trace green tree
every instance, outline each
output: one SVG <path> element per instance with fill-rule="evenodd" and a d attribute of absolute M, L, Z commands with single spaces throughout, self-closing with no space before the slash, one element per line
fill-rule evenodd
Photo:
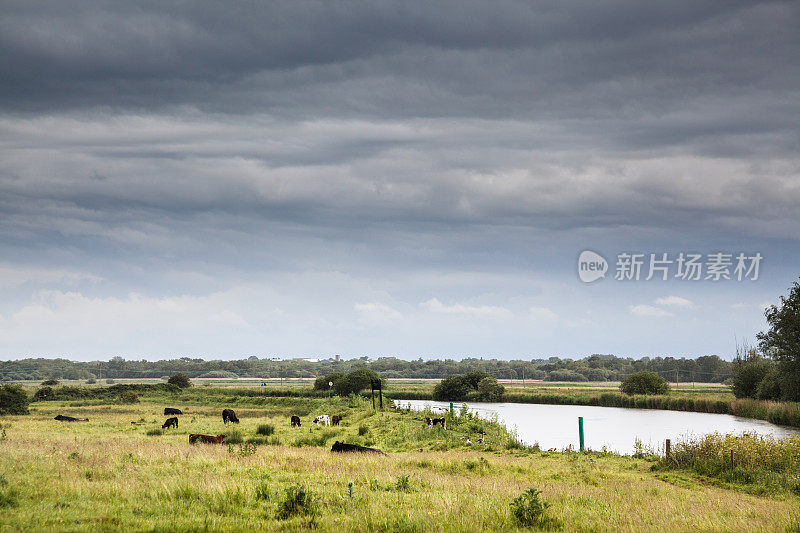
<path fill-rule="evenodd" d="M 747 349 L 746 347 L 733 359 L 732 370 L 732 391 L 737 398 L 756 398 L 758 395 L 759 387 L 764 379 L 771 370 L 774 365 L 770 360 L 766 359 L 757 352 L 756 349 Z"/>
<path fill-rule="evenodd" d="M 778 378 L 782 399 L 790 401 L 800 401 L 800 284 L 794 282 L 787 296 L 781 296 L 779 305 L 773 305 L 766 309 L 765 316 L 770 327 L 767 332 L 762 332 L 757 335 L 761 352 L 773 358 L 778 364 Z"/>
<path fill-rule="evenodd" d="M 370 387 L 371 380 L 381 378 L 378 374 L 372 370 L 366 368 L 362 368 L 353 371 L 336 381 L 334 381 L 334 393 L 340 396 L 346 396 L 352 393 L 357 394 L 364 389 Z"/>
<path fill-rule="evenodd" d="M 186 388 L 191 386 L 191 383 L 188 377 L 185 373 L 180 372 L 173 375 L 168 379 L 168 383 L 175 385 L 181 388 Z"/>
<path fill-rule="evenodd" d="M 345 373 L 341 372 L 334 372 L 328 374 L 323 377 L 316 378 L 314 385 L 314 390 L 319 390 L 328 391 L 331 387 L 328 383 L 334 383 L 334 386 L 341 378 L 345 377 Z"/>
<path fill-rule="evenodd" d="M 656 373 L 647 371 L 642 371 L 630 375 L 624 378 L 620 386 L 620 390 L 624 393 L 631 395 L 636 394 L 667 394 L 669 391 L 669 386 L 665 379 Z"/>
<path fill-rule="evenodd" d="M 480 399 L 486 401 L 492 401 L 496 402 L 501 400 L 505 390 L 503 385 L 499 384 L 496 378 L 489 376 L 480 380 L 477 387 Z"/>
<path fill-rule="evenodd" d="M 0 415 L 23 415 L 28 414 L 28 409 L 29 399 L 26 392 L 20 386 L 12 384 L 5 384 L 0 389 Z"/>
<path fill-rule="evenodd" d="M 433 399 L 439 401 L 460 401 L 466 399 L 467 394 L 474 390 L 472 384 L 462 375 L 451 376 L 443 380 L 435 386 L 433 393 Z"/>

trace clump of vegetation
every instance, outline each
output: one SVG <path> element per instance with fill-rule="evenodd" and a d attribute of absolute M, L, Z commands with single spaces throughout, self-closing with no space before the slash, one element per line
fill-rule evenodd
<path fill-rule="evenodd" d="M 16 488 L 8 486 L 9 484 L 5 477 L 0 473 L 0 508 L 9 507 L 15 507 L 18 503 L 18 492 Z"/>
<path fill-rule="evenodd" d="M 531 486 L 521 495 L 514 499 L 511 503 L 511 507 L 512 513 L 518 523 L 524 527 L 533 527 L 546 528 L 555 524 L 555 520 L 546 516 L 546 511 L 551 505 L 539 497 L 542 492 Z"/>
<path fill-rule="evenodd" d="M 401 474 L 403 475 L 398 476 L 395 486 L 395 490 L 402 492 L 411 492 L 412 490 L 411 481 L 410 476 L 406 474 Z"/>
<path fill-rule="evenodd" d="M 286 497 L 279 507 L 276 514 L 276 518 L 283 520 L 296 516 L 315 516 L 318 512 L 318 504 L 316 495 L 310 491 L 303 485 L 292 485 L 286 489 Z"/>
<path fill-rule="evenodd" d="M 133 404 L 139 402 L 139 397 L 137 393 L 132 391 L 128 391 L 120 395 L 120 403 L 125 404 Z"/>
<path fill-rule="evenodd" d="M 689 469 L 700 475 L 716 478 L 729 483 L 745 485 L 755 492 L 768 492 L 787 491 L 800 495 L 800 437 L 777 439 L 772 437 L 746 433 L 739 435 L 724 435 L 713 433 L 702 437 L 683 440 L 676 443 L 669 458 L 664 457 L 653 469 Z"/>
<path fill-rule="evenodd" d="M 238 455 L 242 457 L 250 456 L 255 454 L 257 448 L 255 443 L 251 442 L 245 442 L 238 445 Z M 232 454 L 234 453 L 234 448 L 232 444 L 228 444 L 228 452 Z"/>
<path fill-rule="evenodd" d="M 189 378 L 185 373 L 180 372 L 173 375 L 168 379 L 168 383 L 175 385 L 181 388 L 187 388 L 191 386 L 191 382 Z"/>
<path fill-rule="evenodd" d="M 97 382 L 96 378 L 89 378 L 88 380 L 87 378 L 86 384 L 88 384 L 92 385 L 97 383 Z"/>
<path fill-rule="evenodd" d="M 274 434 L 275 430 L 275 426 L 272 424 L 259 424 L 256 431 L 257 435 L 269 436 Z"/>
<path fill-rule="evenodd" d="M 364 436 L 368 434 L 369 430 L 368 426 L 361 424 L 358 428 L 358 435 L 360 436 Z"/>
<path fill-rule="evenodd" d="M 159 436 L 163 435 L 163 430 L 160 428 L 153 428 L 146 431 L 146 435 L 149 436 Z"/>
<path fill-rule="evenodd" d="M 240 430 L 234 429 L 228 433 L 226 437 L 224 442 L 227 444 L 240 444 L 244 442 L 243 436 Z"/>
<path fill-rule="evenodd" d="M 620 391 L 628 395 L 641 394 L 659 394 L 661 395 L 669 393 L 669 385 L 664 378 L 653 372 L 643 371 L 629 375 L 621 382 Z"/>
<path fill-rule="evenodd" d="M 485 377 L 479 381 L 477 388 L 479 400 L 494 402 L 501 400 L 505 390 L 504 386 L 499 384 L 496 378 L 492 377 Z"/>
<path fill-rule="evenodd" d="M 775 384 L 762 390 L 766 397 L 767 388 L 770 388 L 770 394 L 780 396 L 771 396 L 772 399 L 781 399 L 787 401 L 800 401 L 800 284 L 795 281 L 790 289 L 788 296 L 781 296 L 779 306 L 773 305 L 766 309 L 765 316 L 770 326 L 769 330 L 758 334 L 759 346 L 762 353 L 766 354 L 776 362 L 777 366 L 776 372 L 764 376 L 771 379 Z"/>
<path fill-rule="evenodd" d="M 106 384 L 111 385 L 112 385 L 116 382 L 114 381 L 116 380 L 109 378 L 105 380 Z"/>
<path fill-rule="evenodd" d="M 55 379 L 47 379 L 40 384 L 43 386 L 57 386 L 59 383 L 59 381 Z"/>
<path fill-rule="evenodd" d="M 360 368 L 349 373 L 335 381 L 333 387 L 335 395 L 343 396 L 347 396 L 351 394 L 357 394 L 366 388 L 370 387 L 371 380 L 377 380 L 382 378 L 374 371 L 366 368 Z"/>
<path fill-rule="evenodd" d="M 318 377 L 315 381 L 313 386 L 314 390 L 329 391 L 332 387 L 330 383 L 336 384 L 335 383 L 346 375 L 342 372 L 333 372 L 322 377 Z"/>
<path fill-rule="evenodd" d="M 29 401 L 27 394 L 21 386 L 10 384 L 5 384 L 0 389 L 0 415 L 25 415 L 29 413 L 28 409 Z"/>
<path fill-rule="evenodd" d="M 496 379 L 484 372 L 476 371 L 461 375 L 457 375 L 451 376 L 443 380 L 434 388 L 433 395 L 433 399 L 439 401 L 461 401 L 466 400 L 468 395 L 473 392 L 478 391 L 478 387 L 481 381 L 488 378 L 493 379 L 496 384 Z M 496 392 L 497 388 L 489 381 L 483 386 L 488 390 Z M 500 390 L 501 397 L 503 390 Z M 496 385 L 502 389 L 502 386 Z"/>

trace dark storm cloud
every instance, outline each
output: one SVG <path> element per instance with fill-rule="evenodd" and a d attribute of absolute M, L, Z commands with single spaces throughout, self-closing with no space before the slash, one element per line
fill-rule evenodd
<path fill-rule="evenodd" d="M 19 3 L 4 6 L 0 37 L 0 95 L 5 111 L 34 110 L 61 111 L 75 107 L 110 106 L 115 108 L 150 109 L 183 103 L 231 113 L 267 112 L 292 116 L 350 116 L 375 117 L 445 116 L 604 119 L 647 114 L 657 117 L 693 103 L 728 101 L 757 107 L 785 125 L 790 93 L 797 85 L 798 8 L 793 3 L 699 2 L 660 5 L 637 2 L 598 3 L 594 2 L 389 3 L 373 2 L 236 4 L 224 3 Z"/>

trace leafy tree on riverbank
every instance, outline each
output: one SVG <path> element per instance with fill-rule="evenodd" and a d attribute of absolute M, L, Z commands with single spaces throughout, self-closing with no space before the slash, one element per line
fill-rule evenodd
<path fill-rule="evenodd" d="M 0 415 L 23 415 L 28 414 L 28 408 L 29 400 L 26 392 L 21 387 L 10 384 L 5 384 L 0 389 Z"/>
<path fill-rule="evenodd" d="M 620 390 L 628 395 L 639 394 L 667 394 L 669 391 L 669 386 L 665 379 L 652 372 L 644 371 L 627 376 L 622 382 L 620 386 Z"/>
<path fill-rule="evenodd" d="M 765 316 L 770 326 L 769 330 L 758 334 L 759 346 L 762 352 L 776 361 L 778 366 L 777 374 L 773 374 L 773 379 L 777 381 L 781 399 L 791 401 L 800 401 L 800 284 L 794 282 L 787 296 L 781 296 L 779 305 L 773 305 L 766 309 Z"/>

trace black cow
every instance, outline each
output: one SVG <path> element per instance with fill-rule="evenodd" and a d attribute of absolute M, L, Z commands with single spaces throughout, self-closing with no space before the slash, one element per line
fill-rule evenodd
<path fill-rule="evenodd" d="M 167 419 L 163 425 L 162 424 L 162 429 L 171 427 L 172 426 L 176 428 L 177 430 L 178 426 L 178 419 L 177 417 L 174 417 Z"/>
<path fill-rule="evenodd" d="M 165 408 L 164 410 L 164 414 L 165 416 L 170 415 L 181 415 L 182 411 L 176 408 Z"/>
<path fill-rule="evenodd" d="M 339 415 L 333 415 L 331 419 L 331 422 L 333 426 L 338 426 L 343 417 Z"/>
<path fill-rule="evenodd" d="M 53 418 L 58 421 L 71 422 L 88 421 L 89 419 L 88 418 L 84 419 L 80 419 L 73 417 L 59 414 Z"/>
<path fill-rule="evenodd" d="M 292 415 L 291 418 L 291 426 L 294 427 L 296 426 L 299 427 L 301 426 L 301 422 L 300 417 L 296 415 Z"/>
<path fill-rule="evenodd" d="M 233 423 L 240 423 L 235 413 L 232 409 L 225 408 L 222 413 L 223 421 L 226 425 L 229 421 Z"/>
<path fill-rule="evenodd" d="M 337 440 L 332 447 L 330 452 L 336 452 L 340 453 L 349 452 L 372 453 L 377 453 L 383 455 L 387 455 L 386 453 L 376 448 L 372 448 L 351 444 L 342 443 Z"/>

